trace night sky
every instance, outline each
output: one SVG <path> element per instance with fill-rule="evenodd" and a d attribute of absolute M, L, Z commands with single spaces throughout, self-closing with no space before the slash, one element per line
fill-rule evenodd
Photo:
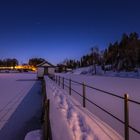
<path fill-rule="evenodd" d="M 98 45 L 101 50 L 108 46 L 109 43 L 120 39 L 123 33 L 137 32 L 140 36 L 140 0 L 16 0 L 0 0 L 0 59 L 9 57 L 13 58 L 14 57 L 18 59 L 21 64 L 27 62 L 29 58 L 36 57 L 41 57 L 46 59 L 54 64 L 61 62 L 66 58 L 78 59 L 79 58 L 86 53 L 89 52 L 92 46 Z"/>

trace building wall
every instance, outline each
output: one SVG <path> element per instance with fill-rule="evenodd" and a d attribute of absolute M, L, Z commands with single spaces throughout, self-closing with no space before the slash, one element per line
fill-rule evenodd
<path fill-rule="evenodd" d="M 42 78 L 44 75 L 44 68 L 42 67 L 38 67 L 37 70 L 37 76 L 38 78 Z"/>
<path fill-rule="evenodd" d="M 48 67 L 48 74 L 53 75 L 54 75 L 55 71 L 55 68 L 50 67 L 49 69 Z"/>
<path fill-rule="evenodd" d="M 48 68 L 44 68 L 44 75 L 47 75 L 48 73 Z"/>
<path fill-rule="evenodd" d="M 47 75 L 54 75 L 55 72 L 55 68 L 51 67 L 46 67 L 44 71 L 44 74 Z"/>

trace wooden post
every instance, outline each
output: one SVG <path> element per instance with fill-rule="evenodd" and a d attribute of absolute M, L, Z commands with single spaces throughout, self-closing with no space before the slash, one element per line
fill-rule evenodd
<path fill-rule="evenodd" d="M 42 81 L 42 92 L 43 96 L 46 96 L 46 86 L 44 78 Z"/>
<path fill-rule="evenodd" d="M 59 77 L 59 87 L 60 85 L 60 75 Z"/>
<path fill-rule="evenodd" d="M 85 104 L 85 85 L 83 81 L 83 107 L 87 106 Z"/>
<path fill-rule="evenodd" d="M 45 108 L 44 121 L 43 127 L 44 126 L 43 132 L 44 136 L 44 140 L 48 140 L 48 117 L 47 119 L 48 115 L 48 112 L 47 114 L 48 110 L 48 104 L 46 99 L 45 102 L 45 107 L 43 108 Z"/>
<path fill-rule="evenodd" d="M 55 74 L 55 81 L 57 84 L 57 76 Z"/>
<path fill-rule="evenodd" d="M 44 95 L 44 88 L 43 90 L 44 86 L 44 81 L 43 80 L 41 81 L 42 85 L 42 95 Z"/>
<path fill-rule="evenodd" d="M 46 124 L 45 122 L 46 131 L 45 129 L 46 133 L 45 136 L 45 140 L 49 140 L 49 134 L 50 136 L 49 132 L 50 132 L 49 128 L 50 130 L 49 125 L 49 117 L 50 105 L 50 101 L 48 99 L 45 105 L 46 111 L 45 115 L 46 113 L 45 118 L 46 116 L 45 120 L 46 118 Z"/>
<path fill-rule="evenodd" d="M 69 79 L 69 95 L 71 95 L 71 79 Z"/>
<path fill-rule="evenodd" d="M 63 78 L 63 90 L 64 88 L 64 76 Z"/>
<path fill-rule="evenodd" d="M 46 83 L 44 79 L 44 93 L 46 98 L 47 98 L 46 87 Z"/>
<path fill-rule="evenodd" d="M 128 99 L 129 98 L 128 94 L 125 94 L 124 97 L 124 118 L 125 126 L 124 124 L 125 136 L 125 140 L 129 140 L 129 112 Z"/>
<path fill-rule="evenodd" d="M 43 110 L 42 115 L 42 121 L 44 121 L 45 109 L 45 101 L 47 100 L 46 89 L 45 80 L 43 78 L 42 83 L 42 105 L 43 109 L 41 110 Z"/>

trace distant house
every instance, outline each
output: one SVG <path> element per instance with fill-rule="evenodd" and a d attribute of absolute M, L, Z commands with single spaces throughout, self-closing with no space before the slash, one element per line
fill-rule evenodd
<path fill-rule="evenodd" d="M 72 71 L 72 69 L 67 67 L 67 65 L 63 64 L 58 64 L 56 68 L 56 72 L 60 73 L 63 72 L 67 72 Z"/>
<path fill-rule="evenodd" d="M 45 61 L 43 62 L 38 65 L 37 66 L 37 77 L 39 78 L 43 78 L 44 75 L 49 75 L 47 76 L 53 77 L 55 72 L 55 66 L 47 61 Z"/>
<path fill-rule="evenodd" d="M 58 64 L 56 68 L 56 72 L 61 73 L 62 72 L 66 72 L 67 66 L 63 64 Z"/>

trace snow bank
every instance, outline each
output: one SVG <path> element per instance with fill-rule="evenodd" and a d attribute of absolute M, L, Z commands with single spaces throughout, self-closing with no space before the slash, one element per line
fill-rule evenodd
<path fill-rule="evenodd" d="M 76 74 L 90 75 L 93 75 L 94 74 L 94 70 L 93 66 L 90 66 L 86 67 L 78 68 L 72 71 L 71 73 Z M 103 75 L 104 72 L 101 68 L 101 66 L 96 66 L 96 74 L 101 75 Z"/>
<path fill-rule="evenodd" d="M 53 136 L 53 140 L 61 140 L 59 139 L 68 140 L 116 140 L 123 140 L 123 138 L 111 128 L 106 124 L 103 122 L 98 118 L 92 114 L 87 110 L 81 107 L 81 105 L 67 94 L 65 90 L 60 89 L 56 84 L 47 77 L 45 77 L 46 83 L 46 87 L 48 96 L 50 99 L 50 117 Z"/>
<path fill-rule="evenodd" d="M 109 71 L 103 71 L 101 67 L 102 66 L 96 66 L 96 75 L 108 76 L 112 77 L 116 77 L 131 78 L 140 78 L 140 69 L 137 70 L 137 72 L 131 71 L 133 72 L 129 72 L 121 71 L 119 72 L 111 70 Z M 71 72 L 72 74 L 76 74 L 79 75 L 77 74 L 90 75 L 94 75 L 94 71 L 93 66 L 90 66 L 86 67 L 78 68 L 74 70 Z M 68 74 L 70 74 L 70 73 L 69 71 Z"/>
<path fill-rule="evenodd" d="M 40 130 L 35 130 L 30 132 L 26 135 L 24 140 L 41 140 L 41 137 L 42 133 L 41 135 L 42 131 Z"/>
<path fill-rule="evenodd" d="M 140 87 L 140 79 L 128 78 L 113 77 L 101 76 L 96 76 L 98 75 L 92 76 L 83 75 L 67 74 L 56 74 L 62 77 L 64 77 L 68 79 L 73 79 L 71 80 L 79 82 L 83 82 L 88 85 L 105 91 L 110 92 L 112 93 L 123 97 L 125 93 L 129 94 L 129 99 L 131 99 L 139 102 L 140 100 L 140 93 L 139 95 Z M 103 93 L 96 90 L 93 90 L 89 88 L 86 88 L 86 97 L 92 101 L 93 102 L 105 109 L 114 115 L 122 120 L 124 119 L 124 104 L 123 100 Z M 86 108 L 101 119 L 102 120 L 108 124 L 120 134 L 124 136 L 124 125 L 107 114 L 103 112 L 103 111 L 91 104 L 87 102 L 86 103 Z M 130 120 L 129 121 L 130 125 L 137 129 L 138 130 L 140 130 L 140 116 L 139 118 L 140 110 L 140 106 L 136 104 L 129 102 L 129 116 Z M 129 129 L 130 133 L 130 140 L 138 140 L 140 139 L 140 135 L 134 132 L 133 130 Z M 71 88 L 72 88 L 76 91 L 78 91 L 82 96 L 82 86 L 78 84 L 72 83 Z M 81 103 L 82 103 L 81 97 L 74 92 L 71 93 L 74 98 Z M 69 84 L 66 79 L 64 83 L 68 86 L 70 85 Z M 69 89 L 65 87 L 65 89 L 68 93 Z M 134 114 L 138 114 L 139 115 L 134 115 Z"/>

